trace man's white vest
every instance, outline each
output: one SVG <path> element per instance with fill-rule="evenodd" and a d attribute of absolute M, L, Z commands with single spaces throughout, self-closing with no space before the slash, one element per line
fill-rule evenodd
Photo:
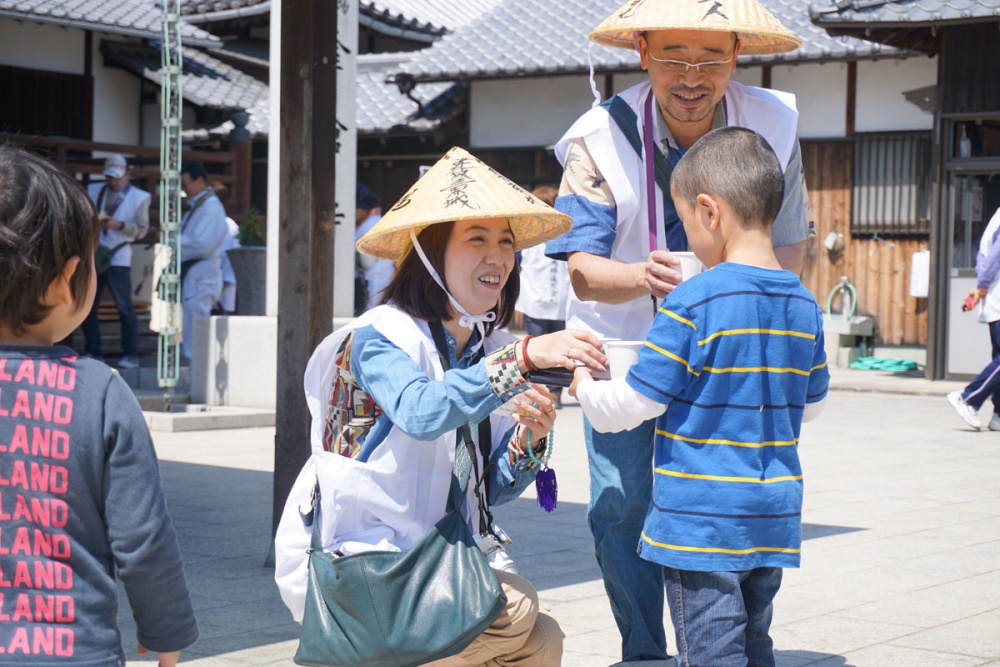
<path fill-rule="evenodd" d="M 132 258 L 131 242 L 136 239 L 126 235 L 120 230 L 107 229 L 101 231 L 99 239 L 102 246 L 113 248 L 124 242 L 125 243 L 112 257 L 110 266 L 121 267 L 130 267 Z M 113 216 L 117 220 L 134 225 L 136 213 L 142 206 L 146 206 L 151 197 L 150 193 L 132 185 L 118 206 Z M 97 205 L 99 196 L 104 183 L 95 183 L 88 186 L 88 194 L 93 202 Z M 108 186 L 101 206 L 106 205 L 109 198 L 113 197 L 115 193 Z"/>
<path fill-rule="evenodd" d="M 644 163 L 604 107 L 596 106 L 579 118 L 555 146 L 556 157 L 563 163 L 571 140 L 582 138 L 613 194 L 617 209 L 616 236 L 610 258 L 625 263 L 644 262 L 650 253 L 647 211 L 646 175 Z M 752 129 L 765 137 L 777 155 L 783 170 L 787 169 L 797 141 L 797 113 L 793 94 L 750 87 L 731 80 L 724 98 L 727 125 Z M 646 296 L 620 305 L 580 300 L 571 289 L 567 309 L 567 327 L 590 330 L 602 337 L 644 341 L 656 311 L 650 298 Z M 635 111 L 639 136 L 643 136 L 643 106 L 651 87 L 648 81 L 631 87 L 618 95 Z M 663 192 L 654 184 L 658 220 L 663 218 Z M 663 223 L 657 225 L 657 249 L 667 249 Z M 654 123 L 654 141 L 659 147 L 658 123 Z"/>

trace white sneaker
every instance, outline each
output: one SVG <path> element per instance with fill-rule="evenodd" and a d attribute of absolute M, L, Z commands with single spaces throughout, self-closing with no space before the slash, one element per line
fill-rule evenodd
<path fill-rule="evenodd" d="M 992 417 L 988 427 L 990 431 L 1000 431 L 1000 415 L 994 413 Z"/>
<path fill-rule="evenodd" d="M 964 400 L 961 390 L 957 390 L 947 394 L 947 399 L 960 417 L 970 426 L 978 430 L 982 428 L 982 425 L 975 410 Z"/>

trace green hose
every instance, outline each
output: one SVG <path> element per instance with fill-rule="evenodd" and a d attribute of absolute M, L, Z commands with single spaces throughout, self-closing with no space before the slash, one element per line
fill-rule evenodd
<path fill-rule="evenodd" d="M 877 370 L 893 372 L 906 372 L 920 369 L 921 365 L 911 359 L 899 358 L 871 357 L 861 357 L 849 365 L 850 369 L 865 370 Z"/>
<path fill-rule="evenodd" d="M 846 293 L 841 305 L 842 309 L 842 313 L 847 312 L 848 314 L 845 319 L 850 320 L 855 314 L 857 303 L 857 295 L 856 290 L 846 276 L 842 276 L 840 282 L 832 288 L 828 296 L 826 310 L 827 317 L 832 315 L 832 304 L 834 296 L 841 291 Z M 847 310 L 847 295 L 850 294 L 850 308 Z"/>

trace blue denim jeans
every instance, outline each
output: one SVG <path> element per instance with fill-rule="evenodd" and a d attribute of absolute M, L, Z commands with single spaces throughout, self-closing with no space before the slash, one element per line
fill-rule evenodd
<path fill-rule="evenodd" d="M 98 312 L 100 297 L 106 285 L 109 289 L 120 316 L 123 356 L 138 358 L 138 322 L 132 303 L 131 286 L 131 267 L 112 266 L 103 274 L 97 276 L 96 298 L 90 312 L 82 325 L 85 341 L 85 350 L 87 354 L 97 358 L 103 358 L 101 338 L 99 327 Z"/>
<path fill-rule="evenodd" d="M 590 470 L 590 502 L 588 508 L 588 521 L 594 538 L 596 555 L 614 616 L 622 638 L 622 661 L 661 660 L 667 658 L 665 633 L 663 625 L 664 587 L 662 567 L 640 558 L 637 552 L 644 520 L 651 500 L 653 449 L 655 419 L 645 422 L 635 429 L 618 433 L 598 434 L 584 418 L 584 431 Z"/>
<path fill-rule="evenodd" d="M 992 359 L 983 370 L 963 391 L 963 399 L 973 408 L 978 411 L 988 398 L 992 399 L 995 414 L 1000 415 L 1000 321 L 989 322 L 989 327 L 992 349 Z"/>
<path fill-rule="evenodd" d="M 781 568 L 764 567 L 740 572 L 701 572 L 663 568 L 667 594 L 679 650 L 678 667 L 774 667 L 773 643 L 769 635 L 773 609 L 773 600 L 781 584 L 782 572 Z"/>

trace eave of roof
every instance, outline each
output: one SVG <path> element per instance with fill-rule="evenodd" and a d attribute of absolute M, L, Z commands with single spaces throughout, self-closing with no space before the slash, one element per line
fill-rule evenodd
<path fill-rule="evenodd" d="M 77 18 L 68 12 L 62 16 L 38 13 L 29 10 L 0 7 L 0 17 L 16 20 L 58 26 L 66 28 L 145 39 L 162 39 L 162 31 L 136 28 Z M 197 46 L 210 47 L 217 46 L 220 42 L 219 38 L 199 28 L 189 25 L 182 25 L 182 38 L 185 43 Z"/>

